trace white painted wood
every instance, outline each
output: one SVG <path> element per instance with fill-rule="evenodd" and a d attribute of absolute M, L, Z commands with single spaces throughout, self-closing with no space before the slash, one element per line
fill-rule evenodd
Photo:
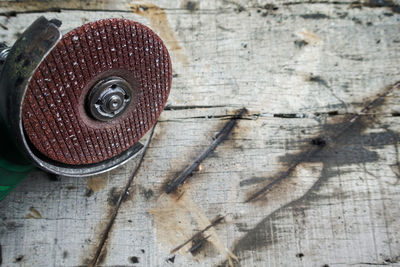
<path fill-rule="evenodd" d="M 87 2 L 73 1 L 26 2 L 0 1 L 0 12 L 39 10 L 62 8 L 61 12 L 25 13 L 10 17 L 0 16 L 0 38 L 10 43 L 38 16 L 54 17 L 63 21 L 62 30 L 71 29 L 85 22 L 108 17 L 123 17 L 136 20 L 151 27 L 164 38 L 171 52 L 175 77 L 168 105 L 182 109 L 164 110 L 147 154 L 127 200 L 123 203 L 105 248 L 104 266 L 133 265 L 130 257 L 138 257 L 138 266 L 213 266 L 226 263 L 229 249 L 239 258 L 238 266 L 320 266 L 386 264 L 400 266 L 400 189 L 398 161 L 399 117 L 391 115 L 400 111 L 398 91 L 389 95 L 383 104 L 371 110 L 376 116 L 362 116 L 361 129 L 354 127 L 344 133 L 344 137 L 329 139 L 331 132 L 349 120 L 349 113 L 359 112 L 367 102 L 399 80 L 400 40 L 399 15 L 389 7 L 372 8 L 364 4 L 324 2 L 314 3 L 276 1 L 266 8 L 264 2 L 201 1 L 194 10 L 186 10 L 188 1 L 165 1 L 153 2 L 162 10 L 143 2 L 117 1 Z M 111 192 L 123 188 L 136 163 L 133 159 L 121 168 L 91 179 L 62 177 L 61 181 L 50 181 L 44 173 L 36 171 L 0 204 L 0 241 L 4 266 L 82 266 L 92 257 L 113 208 L 109 201 Z M 235 109 L 244 106 L 250 110 L 246 120 L 241 120 L 231 136 L 202 164 L 202 168 L 183 187 L 184 195 L 178 202 L 162 194 L 162 189 L 167 180 L 171 179 L 207 146 Z M 302 161 L 291 175 L 264 194 L 262 200 L 246 203 L 247 197 L 263 185 L 274 180 L 297 160 L 293 156 L 311 148 L 310 140 L 320 136 L 327 140 L 327 146 L 317 155 Z M 189 245 L 177 253 L 173 263 L 166 261 L 172 256 L 169 252 L 218 215 L 226 216 L 225 222 L 209 231 L 209 243 L 195 256 L 188 253 Z M 136 9 L 138 4 L 150 8 L 150 13 Z M 30 211 L 31 206 L 40 213 L 41 218 L 28 218 L 37 216 Z M 85 197 L 87 186 L 97 192 Z M 297 118 L 282 118 L 277 116 L 297 114 Z"/>

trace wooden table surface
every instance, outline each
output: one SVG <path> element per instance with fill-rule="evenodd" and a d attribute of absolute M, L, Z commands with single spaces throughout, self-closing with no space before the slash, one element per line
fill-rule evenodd
<path fill-rule="evenodd" d="M 163 0 L 152 2 L 123 0 L 81 1 L 46 0 L 40 1 L 2 0 L 0 4 L 0 39 L 11 45 L 23 30 L 41 15 L 62 20 L 62 30 L 67 31 L 87 22 L 109 17 L 123 17 L 148 25 L 165 41 L 172 57 L 174 78 L 167 108 L 162 114 L 141 166 L 109 232 L 96 265 L 104 266 L 354 266 L 387 265 L 400 266 L 400 181 L 399 151 L 400 125 L 400 1 L 394 1 L 260 1 L 228 0 L 217 1 Z M 89 178 L 53 177 L 39 170 L 34 172 L 0 204 L 0 237 L 2 266 L 73 266 L 90 265 L 101 242 L 121 192 L 138 162 L 135 158 L 112 172 Z M 245 107 L 249 110 L 229 136 L 204 162 L 180 190 L 180 194 L 167 195 L 163 193 L 166 183 L 171 180 L 210 144 L 216 134 L 238 109 Z M 222 222 L 204 232 L 206 239 L 201 247 L 190 253 L 192 241 L 175 253 L 170 252 L 207 226 L 218 216 L 224 216 Z"/>

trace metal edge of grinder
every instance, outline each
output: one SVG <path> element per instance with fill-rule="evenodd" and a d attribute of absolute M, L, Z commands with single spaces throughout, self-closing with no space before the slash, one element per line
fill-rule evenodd
<path fill-rule="evenodd" d="M 65 176 L 88 176 L 97 174 L 108 171 L 119 166 L 136 155 L 142 149 L 143 145 L 139 142 L 134 143 L 134 145 L 121 153 L 113 157 L 97 163 L 76 165 L 58 162 L 43 155 L 34 147 L 27 137 L 24 129 L 23 122 L 22 107 L 26 91 L 33 74 L 47 55 L 53 50 L 61 39 L 62 35 L 59 29 L 61 22 L 57 20 L 48 20 L 44 17 L 40 17 L 28 27 L 22 35 L 8 51 L 2 69 L 0 80 L 0 114 L 9 134 L 15 142 L 19 150 L 39 167 L 48 172 Z M 125 81 L 117 77 L 111 76 L 95 85 L 89 95 L 87 103 L 91 116 L 100 121 L 106 122 L 122 114 L 132 99 L 132 94 L 131 90 Z M 114 87 L 109 87 L 111 81 Z"/>

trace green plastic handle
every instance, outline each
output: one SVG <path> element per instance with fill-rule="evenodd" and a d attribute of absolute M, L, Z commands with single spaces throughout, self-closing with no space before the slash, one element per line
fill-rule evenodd
<path fill-rule="evenodd" d="M 0 201 L 4 199 L 16 186 L 24 180 L 27 176 L 35 167 L 31 164 L 26 164 L 22 165 L 13 163 L 3 158 L 0 158 Z"/>
<path fill-rule="evenodd" d="M 4 121 L 0 117 L 0 201 L 4 199 L 25 177 L 36 167 L 19 151 L 13 139 L 7 131 Z"/>

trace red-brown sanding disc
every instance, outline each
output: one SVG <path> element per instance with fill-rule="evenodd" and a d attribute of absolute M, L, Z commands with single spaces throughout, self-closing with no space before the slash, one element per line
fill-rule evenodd
<path fill-rule="evenodd" d="M 34 147 L 47 157 L 58 162 L 75 165 L 97 163 L 111 158 L 121 153 L 134 145 L 155 123 L 166 103 L 170 90 L 172 78 L 172 71 L 170 58 L 167 50 L 161 39 L 149 28 L 139 23 L 124 19 L 107 19 L 86 24 L 66 34 L 40 65 L 32 77 L 27 89 L 23 104 L 23 125 L 26 133 Z M 122 115 L 106 122 L 99 121 L 91 117 L 85 106 L 87 102 L 88 94 L 94 85 L 103 79 L 112 76 L 124 78 L 133 88 L 132 100 L 128 107 Z"/>

